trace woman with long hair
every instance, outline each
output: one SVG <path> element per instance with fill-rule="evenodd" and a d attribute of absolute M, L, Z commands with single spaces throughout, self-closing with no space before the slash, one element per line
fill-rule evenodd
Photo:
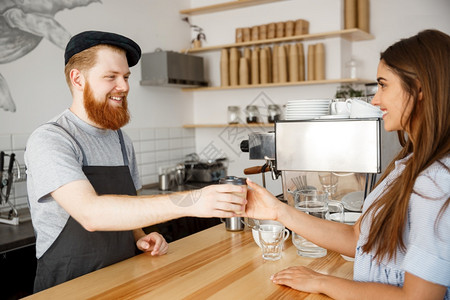
<path fill-rule="evenodd" d="M 354 281 L 317 273 L 305 267 L 291 267 L 272 275 L 272 281 L 299 290 L 314 293 L 323 293 L 337 299 L 450 299 L 450 125 L 450 36 L 437 30 L 425 30 L 407 39 L 403 39 L 391 46 L 381 54 L 377 73 L 378 91 L 372 101 L 373 105 L 379 106 L 383 113 L 384 126 L 387 131 L 397 131 L 403 148 L 389 165 L 373 190 L 365 200 L 362 215 L 354 226 L 324 220 L 310 216 L 280 202 L 265 189 L 248 180 L 249 189 L 246 215 L 253 218 L 278 220 L 293 231 L 320 246 L 354 258 Z"/>

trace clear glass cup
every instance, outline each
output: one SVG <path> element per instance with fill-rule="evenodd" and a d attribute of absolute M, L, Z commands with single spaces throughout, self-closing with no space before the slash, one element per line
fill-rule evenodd
<path fill-rule="evenodd" d="M 318 174 L 319 180 L 324 190 L 327 194 L 328 195 L 328 199 L 334 199 L 335 193 L 336 195 L 338 180 L 338 176 L 336 175 L 332 172 L 318 172 Z"/>
<path fill-rule="evenodd" d="M 258 224 L 252 227 L 252 235 L 254 240 L 257 245 L 261 248 L 261 245 L 259 235 L 259 230 L 260 226 L 271 225 L 280 226 L 284 228 L 285 228 L 283 224 L 277 221 L 271 220 L 256 220 L 257 221 L 253 223 Z M 287 240 L 290 234 L 289 230 L 288 229 L 284 229 L 283 238 L 283 242 Z M 283 245 L 283 250 L 284 248 L 284 243 Z"/>
<path fill-rule="evenodd" d="M 261 246 L 262 254 L 263 259 L 273 261 L 281 259 L 284 241 L 286 237 L 286 234 L 290 234 L 281 223 L 279 224 L 260 224 L 258 228 L 259 237 L 259 241 Z"/>
<path fill-rule="evenodd" d="M 344 207 L 340 202 L 334 201 L 328 201 L 327 193 L 320 191 L 310 191 L 301 192 L 299 202 L 295 206 L 296 209 L 313 216 L 323 219 L 329 219 L 330 209 L 332 207 L 332 211 L 341 214 L 343 220 Z M 294 232 L 292 233 L 292 241 L 297 249 L 297 254 L 301 256 L 310 257 L 322 257 L 327 254 L 327 250 L 315 244 Z"/>

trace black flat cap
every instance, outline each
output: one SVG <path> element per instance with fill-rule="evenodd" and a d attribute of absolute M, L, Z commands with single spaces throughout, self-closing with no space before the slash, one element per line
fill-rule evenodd
<path fill-rule="evenodd" d="M 67 64 L 70 58 L 74 55 L 82 51 L 97 45 L 102 44 L 107 44 L 116 46 L 121 48 L 125 50 L 129 68 L 137 64 L 141 56 L 141 50 L 138 44 L 132 40 L 124 36 L 117 34 L 108 32 L 94 31 L 86 31 L 78 34 L 72 37 L 68 43 L 65 50 L 65 64 Z"/>

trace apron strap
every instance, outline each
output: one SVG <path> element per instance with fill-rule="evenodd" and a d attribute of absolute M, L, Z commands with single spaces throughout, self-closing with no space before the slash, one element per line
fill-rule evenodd
<path fill-rule="evenodd" d="M 118 128 L 117 132 L 118 134 L 121 147 L 122 154 L 125 167 L 129 165 L 129 162 L 125 145 L 123 137 L 123 134 L 120 128 L 119 130 Z"/>

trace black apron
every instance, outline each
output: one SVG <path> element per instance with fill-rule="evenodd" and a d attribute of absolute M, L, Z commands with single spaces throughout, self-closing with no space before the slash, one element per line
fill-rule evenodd
<path fill-rule="evenodd" d="M 80 276 L 107 266 L 134 256 L 137 250 L 132 231 L 104 231 L 90 232 L 86 230 L 73 218 L 69 217 L 68 221 L 60 234 L 54 242 L 38 261 L 34 289 L 35 293 Z M 118 133 L 124 162 L 124 166 L 88 166 L 86 162 L 86 156 L 78 141 L 66 130 L 57 123 L 52 123 L 65 130 L 79 146 L 83 155 L 83 165 L 82 169 L 98 195 L 110 194 L 131 195 L 137 195 L 128 165 L 128 159 L 122 133 L 119 129 Z"/>

